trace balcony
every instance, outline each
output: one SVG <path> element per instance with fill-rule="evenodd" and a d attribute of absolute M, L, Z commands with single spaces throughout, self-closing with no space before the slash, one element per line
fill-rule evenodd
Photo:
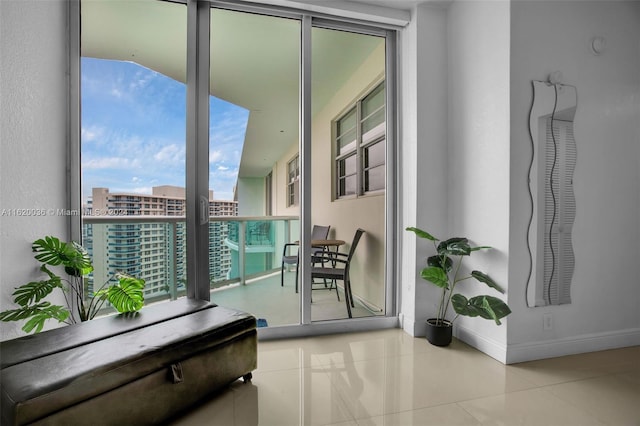
<path fill-rule="evenodd" d="M 295 271 L 284 271 L 284 286 L 281 286 L 281 257 L 285 243 L 298 240 L 298 218 L 292 216 L 260 217 L 212 216 L 210 222 L 209 272 L 211 293 L 211 300 L 221 305 L 237 308 L 252 313 L 257 317 L 267 319 L 269 326 L 298 324 L 301 310 L 299 294 L 295 293 Z M 133 216 L 110 217 L 84 216 L 83 221 L 83 235 L 91 235 L 90 253 L 94 261 L 94 271 L 89 281 L 91 285 L 105 282 L 109 276 L 117 272 L 133 273 L 147 281 L 146 304 L 167 300 L 173 300 L 186 295 L 186 242 L 183 237 L 186 228 L 185 217 L 167 216 Z M 142 252 L 156 253 L 161 260 L 154 259 L 152 267 L 140 261 L 123 271 L 116 268 L 123 266 L 123 259 L 114 257 L 111 248 L 116 240 L 115 233 L 122 228 L 131 233 L 132 225 L 141 232 L 148 232 L 148 228 L 153 228 L 153 239 L 141 241 L 136 253 L 127 252 L 126 262 L 131 260 L 130 254 L 140 256 Z M 347 318 L 341 287 L 339 301 L 334 291 L 313 291 L 312 320 Z M 353 310 L 355 318 L 376 315 L 362 303 Z M 165 273 L 159 274 L 159 268 Z"/>

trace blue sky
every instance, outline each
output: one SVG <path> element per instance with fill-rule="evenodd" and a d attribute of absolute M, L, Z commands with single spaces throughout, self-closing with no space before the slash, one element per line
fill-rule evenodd
<path fill-rule="evenodd" d="M 93 187 L 107 187 L 112 192 L 130 192 L 150 194 L 152 186 L 167 185 L 185 186 L 185 167 L 186 85 L 135 63 L 82 57 L 82 173 L 83 199 L 90 194 Z M 214 190 L 215 199 L 232 199 L 238 171 L 249 111 L 245 109 L 214 97 L 210 97 L 210 122 L 209 187 Z"/>

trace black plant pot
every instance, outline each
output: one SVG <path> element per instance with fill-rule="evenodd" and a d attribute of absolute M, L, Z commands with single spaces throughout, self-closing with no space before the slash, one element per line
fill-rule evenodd
<path fill-rule="evenodd" d="M 432 318 L 427 320 L 426 325 L 426 337 L 428 341 L 432 344 L 436 346 L 447 346 L 451 343 L 452 339 L 452 323 L 446 320 L 440 321 L 434 318 Z"/>

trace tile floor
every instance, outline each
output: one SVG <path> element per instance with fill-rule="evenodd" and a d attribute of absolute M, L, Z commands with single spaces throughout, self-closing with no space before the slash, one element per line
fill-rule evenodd
<path fill-rule="evenodd" d="M 231 425 L 366 425 L 371 426 L 422 425 L 640 425 L 640 347 L 634 347 L 537 361 L 506 366 L 457 340 L 448 348 L 433 347 L 423 338 L 413 338 L 397 328 L 381 331 L 259 342 L 258 366 L 249 385 L 239 381 L 174 422 L 174 426 Z"/>
<path fill-rule="evenodd" d="M 211 300 L 221 306 L 232 307 L 250 313 L 258 318 L 265 318 L 270 326 L 300 324 L 300 294 L 295 292 L 295 272 L 291 271 L 285 274 L 284 286 L 281 286 L 281 276 L 279 272 L 250 281 L 247 285 L 235 285 L 211 292 Z M 348 318 L 343 292 L 340 288 L 340 299 L 337 298 L 335 290 L 328 291 L 322 288 L 322 284 L 318 284 L 313 292 L 313 302 L 311 306 L 312 321 L 318 321 Z M 351 309 L 353 317 L 360 317 L 375 316 L 356 301 L 355 307 Z M 383 311 L 376 314 L 383 315 Z"/>

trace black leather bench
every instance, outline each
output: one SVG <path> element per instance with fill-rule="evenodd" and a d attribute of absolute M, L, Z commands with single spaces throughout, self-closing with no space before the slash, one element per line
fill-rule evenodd
<path fill-rule="evenodd" d="M 257 366 L 257 344 L 256 319 L 247 313 L 218 306 L 209 302 L 182 299 L 175 301 L 146 307 L 134 316 L 113 316 L 48 331 L 0 343 L 0 388 L 2 425 L 43 424 L 76 425 L 131 425 L 156 424 L 173 417 L 217 390 L 242 377 L 247 381 Z"/>

